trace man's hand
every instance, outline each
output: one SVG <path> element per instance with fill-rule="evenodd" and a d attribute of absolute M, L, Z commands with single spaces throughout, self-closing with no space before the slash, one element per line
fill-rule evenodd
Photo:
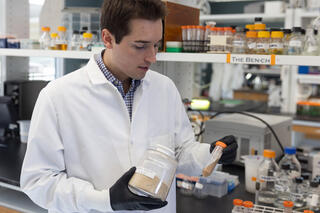
<path fill-rule="evenodd" d="M 110 200 L 112 209 L 116 211 L 119 210 L 146 210 L 144 211 L 161 208 L 167 205 L 167 201 L 162 201 L 159 199 L 141 196 L 139 196 L 131 192 L 128 187 L 128 184 L 136 169 L 137 168 L 133 167 L 123 175 L 110 189 Z"/>
<path fill-rule="evenodd" d="M 237 142 L 234 136 L 233 135 L 229 135 L 224 137 L 219 140 L 218 141 L 220 141 L 226 144 L 227 146 L 223 151 L 223 153 L 219 161 L 220 164 L 227 164 L 231 163 L 235 160 L 237 152 L 237 148 L 238 148 Z M 212 152 L 214 148 L 217 141 L 216 140 L 215 142 L 211 143 L 210 149 L 210 153 Z"/>

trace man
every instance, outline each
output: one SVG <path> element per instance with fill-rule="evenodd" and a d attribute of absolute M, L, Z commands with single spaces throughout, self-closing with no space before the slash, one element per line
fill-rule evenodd
<path fill-rule="evenodd" d="M 135 167 L 150 143 L 160 143 L 174 149 L 179 165 L 178 169 L 191 168 L 200 176 L 202 167 L 208 162 L 213 145 L 195 142 L 193 132 L 177 89 L 172 81 L 166 77 L 150 70 L 149 66 L 156 61 L 156 54 L 162 38 L 162 21 L 166 12 L 163 3 L 159 0 L 105 0 L 102 7 L 101 23 L 102 39 L 106 47 L 105 51 L 92 57 L 86 66 L 50 83 L 41 91 L 34 110 L 29 134 L 28 145 L 21 176 L 21 188 L 36 203 L 52 212 L 101 212 L 135 210 L 155 210 L 152 212 L 175 212 L 175 184 L 172 185 L 167 201 L 136 195 L 129 191 L 128 182 L 134 173 Z M 232 136 L 222 140 L 228 145 L 222 157 L 222 162 L 234 161 L 237 145 Z"/>

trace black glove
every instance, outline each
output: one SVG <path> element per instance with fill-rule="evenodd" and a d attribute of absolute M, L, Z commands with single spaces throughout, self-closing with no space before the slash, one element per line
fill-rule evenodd
<path fill-rule="evenodd" d="M 133 167 L 128 171 L 111 187 L 109 191 L 110 193 L 110 200 L 112 209 L 116 211 L 117 210 L 150 210 L 157 209 L 163 207 L 167 205 L 167 201 L 162 201 L 159 199 L 141 196 L 139 196 L 131 192 L 128 187 L 128 183 L 135 172 L 136 169 L 137 168 Z"/>
<path fill-rule="evenodd" d="M 219 140 L 212 143 L 211 144 L 210 149 L 210 153 L 212 152 L 215 146 L 216 142 L 220 141 L 226 144 L 227 146 L 223 151 L 223 153 L 218 163 L 223 164 L 227 164 L 231 163 L 235 160 L 237 152 L 237 148 L 238 148 L 237 142 L 234 136 L 232 135 L 228 135 Z"/>

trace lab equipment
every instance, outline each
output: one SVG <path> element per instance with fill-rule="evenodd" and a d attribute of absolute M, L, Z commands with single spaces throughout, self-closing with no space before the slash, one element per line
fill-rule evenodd
<path fill-rule="evenodd" d="M 263 160 L 263 156 L 259 155 L 247 155 L 243 156 L 240 156 L 244 159 L 245 173 L 245 185 L 246 191 L 250 192 L 251 193 L 255 193 L 256 189 L 256 180 L 258 176 L 258 169 L 259 165 L 262 161 Z"/>
<path fill-rule="evenodd" d="M 228 146 L 224 143 L 220 141 L 218 141 L 215 145 L 215 147 L 211 154 L 211 158 L 209 162 L 206 166 L 202 171 L 202 175 L 205 177 L 207 177 L 211 174 L 215 167 L 222 155 L 223 149 L 227 147 Z"/>
<path fill-rule="evenodd" d="M 19 125 L 20 142 L 25 143 L 27 143 L 29 130 L 30 126 L 30 120 L 18 120 L 17 122 Z"/>
<path fill-rule="evenodd" d="M 302 29 L 299 27 L 294 27 L 288 45 L 288 55 L 301 55 L 303 51 L 304 45 L 304 39 L 302 33 Z"/>
<path fill-rule="evenodd" d="M 246 34 L 246 53 L 249 54 L 255 54 L 256 52 L 256 48 L 257 32 L 255 31 L 247 31 Z"/>
<path fill-rule="evenodd" d="M 43 49 L 48 50 L 50 46 L 50 39 L 51 41 L 50 34 L 50 27 L 42 27 L 41 30 L 42 30 L 42 34 L 39 40 L 40 45 L 40 49 Z"/>
<path fill-rule="evenodd" d="M 316 37 L 315 30 L 311 28 L 307 29 L 305 38 L 304 49 L 302 54 L 305 55 L 307 55 L 314 56 L 319 54 L 319 49 L 318 42 Z"/>
<path fill-rule="evenodd" d="M 259 165 L 258 174 L 258 181 L 260 182 L 260 186 L 259 197 L 258 199 L 259 203 L 272 204 L 275 202 L 276 196 L 275 187 L 275 183 L 277 176 L 277 172 L 279 172 L 279 168 L 274 159 L 276 155 L 276 153 L 272 150 L 265 149 L 263 153 L 264 159 Z"/>
<path fill-rule="evenodd" d="M 233 206 L 234 206 L 232 210 L 232 213 L 243 213 L 243 209 L 242 207 L 243 201 L 240 199 L 234 199 L 233 202 Z"/>
<path fill-rule="evenodd" d="M 237 27 L 236 30 L 236 32 L 233 38 L 232 43 L 232 53 L 237 54 L 244 54 L 246 51 L 246 34 L 245 36 L 246 30 L 243 28 Z"/>
<path fill-rule="evenodd" d="M 56 42 L 56 46 L 57 50 L 67 50 L 68 45 L 66 31 L 66 27 L 62 26 L 58 26 L 58 36 Z"/>
<path fill-rule="evenodd" d="M 271 34 L 271 39 L 269 49 L 269 53 L 272 54 L 277 54 L 281 55 L 283 54 L 284 46 L 283 41 L 284 33 L 281 31 L 272 31 Z"/>
<path fill-rule="evenodd" d="M 177 174 L 176 176 L 177 186 L 180 190 L 181 193 L 185 195 L 191 196 L 193 193 L 195 185 L 199 178 L 195 177 L 190 177 L 183 174 Z"/>
<path fill-rule="evenodd" d="M 256 43 L 256 54 L 269 54 L 270 42 L 270 32 L 268 31 L 259 31 L 258 33 L 258 37 Z"/>
<path fill-rule="evenodd" d="M 282 168 L 281 166 L 285 164 L 287 164 L 289 167 L 289 171 L 288 169 L 289 174 L 289 178 L 290 176 L 291 180 L 293 180 L 301 175 L 301 166 L 299 162 L 296 157 L 296 148 L 294 147 L 285 147 L 285 156 L 281 159 L 279 163 L 279 167 Z"/>
<path fill-rule="evenodd" d="M 310 184 L 310 186 L 307 198 L 307 206 L 308 206 L 310 210 L 317 211 L 319 210 L 319 192 L 319 188 L 318 190 L 319 183 L 316 181 L 311 181 Z"/>
<path fill-rule="evenodd" d="M 254 118 L 236 113 L 232 113 L 230 114 L 222 114 L 222 115 L 206 121 L 205 124 L 206 129 L 203 135 L 203 142 L 208 143 L 218 140 L 227 134 L 231 134 L 236 137 L 238 144 L 236 163 L 240 163 L 240 156 L 255 154 L 262 155 L 264 149 L 270 149 L 275 150 L 277 156 L 282 155 L 282 151 L 270 130 L 264 123 Z M 274 130 L 283 146 L 291 146 L 291 131 L 292 119 L 291 117 L 271 115 L 253 113 L 249 113 L 267 122 Z"/>
<path fill-rule="evenodd" d="M 76 30 L 74 30 L 73 33 L 71 41 L 71 46 L 70 44 L 71 50 L 80 50 L 81 41 L 80 32 Z"/>
<path fill-rule="evenodd" d="M 51 33 L 50 36 L 51 38 L 50 45 L 49 49 L 52 50 L 57 50 L 57 44 L 58 34 L 56 33 Z"/>
<path fill-rule="evenodd" d="M 294 179 L 296 180 L 295 181 L 292 186 L 291 191 L 291 199 L 294 203 L 295 207 L 299 207 L 298 208 L 305 206 L 305 198 L 309 187 L 304 184 L 303 182 L 304 178 L 302 177 L 298 177 Z"/>
<path fill-rule="evenodd" d="M 274 205 L 280 208 L 283 206 L 283 202 L 291 199 L 291 192 L 290 188 L 291 188 L 293 184 L 292 179 L 290 176 L 290 165 L 288 164 L 283 164 L 281 165 L 281 169 L 279 172 L 276 177 L 275 184 L 276 199 L 275 200 Z"/>
<path fill-rule="evenodd" d="M 160 199 L 165 201 L 174 178 L 177 165 L 177 162 L 175 158 L 174 151 L 167 147 L 163 145 L 159 144 L 155 144 L 149 146 L 142 159 L 138 166 L 136 171 L 129 182 L 129 189 L 134 193 L 140 195 L 149 196 Z"/>
<path fill-rule="evenodd" d="M 87 51 L 91 51 L 92 45 L 92 33 L 83 33 L 83 36 L 80 48 L 80 50 Z"/>
<path fill-rule="evenodd" d="M 293 208 L 294 204 L 292 201 L 284 201 L 283 203 L 284 211 L 282 212 L 287 213 L 292 213 L 293 212 Z"/>
<path fill-rule="evenodd" d="M 11 98 L 6 96 L 0 96 L 0 143 L 2 143 L 6 136 L 6 135 L 8 132 L 10 124 L 15 123 L 17 119 L 17 114 L 15 110 L 14 111 L 14 106 L 13 102 Z"/>

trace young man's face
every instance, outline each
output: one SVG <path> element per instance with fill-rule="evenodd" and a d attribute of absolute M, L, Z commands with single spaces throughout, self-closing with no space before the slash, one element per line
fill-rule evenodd
<path fill-rule="evenodd" d="M 123 37 L 123 38 L 119 44 L 115 43 L 114 38 L 112 44 L 112 49 L 110 69 L 120 80 L 125 80 L 129 78 L 136 79 L 141 79 L 144 77 L 150 66 L 150 65 L 156 61 L 156 54 L 158 50 L 158 47 L 162 38 L 162 20 L 160 19 L 153 21 L 142 19 L 132 19 L 129 26 L 131 30 L 129 34 Z"/>

